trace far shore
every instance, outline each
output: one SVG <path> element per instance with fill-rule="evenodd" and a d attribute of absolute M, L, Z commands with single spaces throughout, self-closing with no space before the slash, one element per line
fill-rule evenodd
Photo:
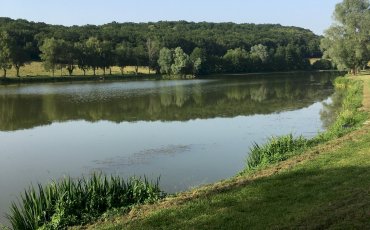
<path fill-rule="evenodd" d="M 116 74 L 112 75 L 90 75 L 82 76 L 84 75 L 62 76 L 37 76 L 5 77 L 7 78 L 0 77 L 0 84 L 4 85 L 9 84 L 45 83 L 62 82 L 78 82 L 91 81 L 95 82 L 104 81 L 130 81 L 153 80 L 166 80 L 195 79 L 202 79 L 222 77 L 228 76 L 233 77 L 268 75 L 290 74 L 307 73 L 332 72 L 341 72 L 336 70 L 303 70 L 299 71 L 264 72 L 246 73 L 218 73 L 206 75 L 191 76 L 181 77 L 175 77 L 167 76 L 159 74 L 146 74 L 140 73 L 136 75 L 135 74 L 119 75 Z"/>

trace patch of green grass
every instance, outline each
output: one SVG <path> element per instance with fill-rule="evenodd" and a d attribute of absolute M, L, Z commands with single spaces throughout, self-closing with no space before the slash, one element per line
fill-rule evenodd
<path fill-rule="evenodd" d="M 145 179 L 141 180 L 136 178 L 132 178 L 126 181 L 117 176 L 112 176 L 108 177 L 100 174 L 94 174 L 88 178 L 83 177 L 79 179 L 74 180 L 69 177 L 58 182 L 52 183 L 44 187 L 39 184 L 37 188 L 33 186 L 26 190 L 20 199 L 19 204 L 13 203 L 8 218 L 13 228 L 21 230 L 32 229 L 60 229 L 68 226 L 86 223 L 99 217 L 108 210 L 113 210 L 118 209 L 122 211 L 129 209 L 131 205 L 153 202 L 161 198 L 162 194 L 158 186 L 158 182 L 153 184 Z"/>

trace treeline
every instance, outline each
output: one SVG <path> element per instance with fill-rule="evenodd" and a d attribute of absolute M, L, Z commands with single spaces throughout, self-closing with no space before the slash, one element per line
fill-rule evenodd
<path fill-rule="evenodd" d="M 139 66 L 149 66 L 152 70 L 166 74 L 195 74 L 251 72 L 307 69 L 311 68 L 307 58 L 320 57 L 322 54 L 319 47 L 320 37 L 308 30 L 295 27 L 286 27 L 279 25 L 266 24 L 262 25 L 226 23 L 210 23 L 204 22 L 198 23 L 182 21 L 174 22 L 139 23 L 118 23 L 114 22 L 100 26 L 91 25 L 67 27 L 42 23 L 29 22 L 25 20 L 14 20 L 7 18 L 0 18 L 0 64 L 6 76 L 6 70 L 14 66 L 19 77 L 19 68 L 32 61 L 43 61 L 46 69 L 53 72 L 57 69 L 66 68 L 71 76 L 74 69 L 78 67 L 85 72 L 89 69 L 95 70 L 99 68 L 103 70 L 104 74 L 113 66 L 120 66 L 122 73 L 125 66 L 136 66 L 136 73 Z"/>

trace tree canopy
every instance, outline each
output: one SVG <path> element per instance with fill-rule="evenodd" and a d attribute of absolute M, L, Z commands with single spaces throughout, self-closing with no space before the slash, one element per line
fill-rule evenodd
<path fill-rule="evenodd" d="M 30 61 L 45 61 L 45 67 L 49 65 L 47 57 L 51 51 L 52 46 L 47 46 L 52 40 L 63 44 L 63 52 L 59 52 L 55 65 L 59 68 L 67 68 L 71 76 L 74 68 L 78 67 L 84 71 L 91 69 L 95 70 L 101 68 L 104 72 L 112 66 L 120 66 L 122 70 L 126 66 L 148 66 L 157 72 L 169 72 L 160 66 L 160 62 L 164 60 L 164 53 L 159 52 L 164 48 L 175 51 L 173 55 L 177 57 L 171 65 L 175 64 L 170 72 L 182 73 L 203 74 L 218 72 L 248 72 L 303 69 L 307 68 L 307 59 L 313 57 L 321 57 L 319 46 L 320 37 L 308 30 L 296 27 L 288 27 L 275 24 L 265 24 L 261 25 L 251 24 L 220 23 L 175 21 L 177 22 L 166 21 L 143 23 L 120 23 L 114 22 L 100 26 L 90 25 L 69 27 L 42 23 L 29 22 L 25 20 L 13 20 L 9 18 L 0 18 L 0 30 L 9 34 L 10 41 L 10 56 L 11 64 L 16 67 L 19 74 L 19 68 Z M 186 67 L 176 68 L 184 64 L 185 61 Z M 236 53 L 242 52 L 241 56 Z M 182 51 L 181 55 L 179 47 Z"/>
<path fill-rule="evenodd" d="M 355 75 L 361 67 L 365 67 L 370 59 L 370 4 L 369 0 L 345 0 L 342 2 L 337 4 L 333 16 L 335 22 L 329 29 L 325 31 L 325 38 L 322 39 L 321 43 L 321 47 L 324 51 L 324 56 L 331 59 L 338 67 L 339 69 L 351 71 Z"/>

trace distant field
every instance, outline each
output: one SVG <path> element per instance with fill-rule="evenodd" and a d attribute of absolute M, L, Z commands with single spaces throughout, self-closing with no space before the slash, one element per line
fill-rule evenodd
<path fill-rule="evenodd" d="M 309 61 L 311 65 L 315 63 L 317 61 L 321 59 L 322 58 L 310 58 Z"/>
<path fill-rule="evenodd" d="M 20 69 L 20 76 L 22 77 L 33 76 L 43 76 L 45 77 L 52 76 L 52 72 L 51 71 L 49 72 L 45 70 L 42 64 L 42 62 L 33 62 L 27 65 L 26 65 Z M 124 73 L 127 74 L 132 74 L 135 72 L 135 68 L 133 66 L 129 66 L 124 68 Z M 12 69 L 7 71 L 7 77 L 15 77 L 16 75 L 16 71 L 14 67 Z M 120 75 L 121 73 L 119 67 L 112 67 L 112 74 L 115 75 Z M 148 75 L 149 71 L 148 67 L 139 67 L 139 73 L 144 73 Z M 83 75 L 83 71 L 77 68 L 73 71 L 73 75 Z M 67 69 L 64 68 L 62 71 L 62 75 L 65 76 L 69 76 Z M 87 72 L 86 70 L 86 75 L 92 76 L 93 74 L 93 70 L 88 70 Z M 103 75 L 103 70 L 99 69 L 96 72 L 97 75 Z M 60 70 L 56 70 L 55 72 L 55 76 L 59 76 L 61 75 L 61 71 Z M 106 70 L 106 74 L 109 74 L 109 70 Z M 153 69 L 150 73 L 154 73 Z"/>

